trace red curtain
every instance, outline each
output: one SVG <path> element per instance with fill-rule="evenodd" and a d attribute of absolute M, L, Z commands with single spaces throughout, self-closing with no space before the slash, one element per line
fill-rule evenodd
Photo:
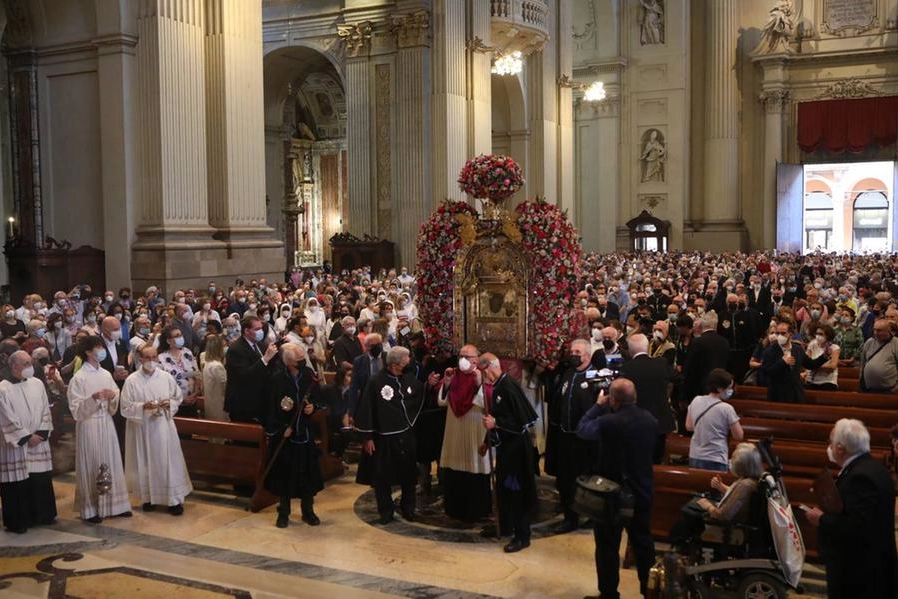
<path fill-rule="evenodd" d="M 840 153 L 846 150 L 853 153 L 861 152 L 873 142 L 882 146 L 894 144 L 898 138 L 898 96 L 807 102 L 798 104 L 798 144 L 802 151 L 811 153 L 822 147 L 833 153 Z"/>

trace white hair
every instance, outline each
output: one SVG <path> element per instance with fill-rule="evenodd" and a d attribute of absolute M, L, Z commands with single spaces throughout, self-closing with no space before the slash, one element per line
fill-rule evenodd
<path fill-rule="evenodd" d="M 832 442 L 843 446 L 847 454 L 865 453 L 870 451 L 870 434 L 862 421 L 855 419 L 841 419 L 836 422 L 832 432 Z"/>
<path fill-rule="evenodd" d="M 403 358 L 410 355 L 410 351 L 406 348 L 402 346 L 396 346 L 389 349 L 386 355 L 386 365 L 388 366 L 394 364 L 400 364 Z"/>
<path fill-rule="evenodd" d="M 750 443 L 739 443 L 732 453 L 730 466 L 731 470 L 735 476 L 757 479 L 763 474 L 763 468 L 760 454 L 754 444 Z"/>
<path fill-rule="evenodd" d="M 629 337 L 627 341 L 631 356 L 639 353 L 647 353 L 648 351 L 649 343 L 647 337 L 640 332 Z"/>

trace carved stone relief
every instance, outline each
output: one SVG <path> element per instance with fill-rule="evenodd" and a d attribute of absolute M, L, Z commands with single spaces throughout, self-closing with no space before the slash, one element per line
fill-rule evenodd
<path fill-rule="evenodd" d="M 842 37 L 847 35 L 852 31 L 855 36 L 879 26 L 879 20 L 877 14 L 876 0 L 823 0 L 823 18 L 821 30 L 825 33 Z"/>
<path fill-rule="evenodd" d="M 784 112 L 789 103 L 791 94 L 787 89 L 778 88 L 764 91 L 759 94 L 759 100 L 764 106 L 767 113 L 772 114 Z"/>
<path fill-rule="evenodd" d="M 665 182 L 665 164 L 667 157 L 665 139 L 663 134 L 658 128 L 649 128 L 641 136 L 640 150 L 641 180 L 643 183 L 652 182 Z"/>
<path fill-rule="evenodd" d="M 830 98 L 834 99 L 857 98 L 880 95 L 881 93 L 865 81 L 855 78 L 851 78 L 838 81 L 832 84 L 821 93 L 817 98 Z"/>
<path fill-rule="evenodd" d="M 585 3 L 576 3 L 573 5 L 575 25 L 572 26 L 572 36 L 576 46 L 577 50 L 592 49 L 596 48 L 596 32 L 597 26 L 596 19 L 595 0 L 589 0 Z M 582 30 L 581 26 L 575 23 L 582 23 Z"/>
<path fill-rule="evenodd" d="M 649 209 L 655 209 L 659 205 L 667 201 L 667 194 L 637 194 L 638 202 Z"/>
<path fill-rule="evenodd" d="M 663 0 L 640 0 L 641 5 L 639 10 L 640 44 L 644 46 L 649 45 L 663 44 L 665 40 L 665 24 Z"/>
<path fill-rule="evenodd" d="M 392 20 L 392 31 L 396 36 L 398 48 L 404 48 L 422 46 L 429 46 L 430 42 L 430 14 L 425 10 L 421 10 L 416 12 L 408 14 L 394 16 Z"/>
<path fill-rule="evenodd" d="M 769 10 L 767 22 L 762 30 L 760 42 L 755 50 L 755 54 L 770 54 L 784 52 L 789 53 L 793 50 L 789 45 L 793 37 L 795 28 L 795 11 L 791 0 L 777 0 L 776 4 Z"/>
<path fill-rule="evenodd" d="M 349 25 L 337 25 L 338 34 L 344 42 L 346 50 L 346 56 L 350 58 L 358 57 L 367 54 L 370 50 L 372 34 L 372 25 L 370 21 L 364 21 L 357 24 Z"/>

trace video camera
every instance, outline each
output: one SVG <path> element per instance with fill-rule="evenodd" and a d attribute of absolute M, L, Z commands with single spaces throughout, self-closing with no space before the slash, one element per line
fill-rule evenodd
<path fill-rule="evenodd" d="M 600 369 L 594 369 L 590 368 L 586 372 L 585 376 L 586 382 L 591 388 L 597 392 L 602 391 L 607 391 L 614 379 L 618 377 L 619 373 L 617 369 L 606 368 Z"/>

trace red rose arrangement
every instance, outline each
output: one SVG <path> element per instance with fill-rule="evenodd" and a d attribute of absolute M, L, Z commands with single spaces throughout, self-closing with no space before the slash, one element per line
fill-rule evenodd
<path fill-rule="evenodd" d="M 466 162 L 459 175 L 458 182 L 461 190 L 474 197 L 480 199 L 488 198 L 493 201 L 500 201 L 508 198 L 518 191 L 524 182 L 522 172 L 519 165 L 510 157 L 500 155 L 482 154 Z"/>

